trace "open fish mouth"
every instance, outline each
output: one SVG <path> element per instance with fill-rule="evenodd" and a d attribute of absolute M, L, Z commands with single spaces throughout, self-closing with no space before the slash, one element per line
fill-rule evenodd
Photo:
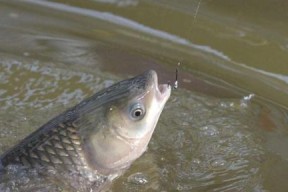
<path fill-rule="evenodd" d="M 166 101 L 169 97 L 171 93 L 171 86 L 168 84 L 159 84 L 158 87 L 158 95 L 160 96 L 157 96 L 161 99 L 166 99 Z"/>
<path fill-rule="evenodd" d="M 156 91 L 156 97 L 158 101 L 162 101 L 162 102 L 166 103 L 166 102 L 170 96 L 171 92 L 171 86 L 168 84 L 158 84 L 158 77 L 156 72 L 152 70 L 149 71 L 149 72 L 151 75 L 154 81 L 154 83 Z"/>

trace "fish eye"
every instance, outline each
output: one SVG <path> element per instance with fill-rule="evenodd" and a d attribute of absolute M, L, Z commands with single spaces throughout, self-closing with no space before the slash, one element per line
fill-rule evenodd
<path fill-rule="evenodd" d="M 132 106 L 130 111 L 130 115 L 133 120 L 140 120 L 144 117 L 145 113 L 145 109 L 143 105 L 141 103 L 137 103 L 133 105 Z"/>

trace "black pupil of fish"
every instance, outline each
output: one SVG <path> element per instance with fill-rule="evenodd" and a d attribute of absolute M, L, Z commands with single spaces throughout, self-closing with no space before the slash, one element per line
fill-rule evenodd
<path fill-rule="evenodd" d="M 138 117 L 142 114 L 141 109 L 140 111 L 139 109 L 135 111 L 134 114 L 137 118 Z"/>

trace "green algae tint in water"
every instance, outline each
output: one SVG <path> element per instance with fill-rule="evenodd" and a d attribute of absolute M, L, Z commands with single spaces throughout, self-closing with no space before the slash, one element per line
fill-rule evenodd
<path fill-rule="evenodd" d="M 265 135 L 259 122 L 259 115 L 261 112 L 261 106 L 250 101 L 238 99 L 220 99 L 211 97 L 180 89 L 175 92 L 163 113 L 147 154 L 137 162 L 127 176 L 135 174 L 135 172 L 140 170 L 143 175 L 150 183 L 143 185 L 129 182 L 129 179 L 121 178 L 115 184 L 115 191 L 121 187 L 122 191 L 234 191 L 259 191 L 264 190 L 265 179 L 263 174 L 265 167 L 271 163 L 270 153 L 265 147 Z M 147 161 L 153 162 L 153 166 L 147 166 Z M 142 165 L 143 169 L 138 163 Z"/>
<path fill-rule="evenodd" d="M 62 1 L 36 1 L 31 0 L 18 2 L 1 1 L 0 40 L 1 59 L 0 64 L 0 151 L 3 152 L 54 116 L 88 96 L 118 80 L 137 74 L 151 68 L 157 69 L 161 81 L 174 80 L 174 70 L 178 62 L 181 62 L 179 81 L 180 88 L 174 91 L 164 110 L 146 153 L 134 163 L 128 171 L 114 182 L 109 191 L 238 191 L 269 191 L 286 192 L 288 188 L 288 152 L 287 111 L 280 107 L 287 108 L 287 48 L 286 1 L 277 1 L 261 0 L 235 2 L 229 1 L 210 1 L 202 0 L 195 20 L 195 12 L 199 1 L 178 1 L 170 0 L 152 1 L 148 0 L 138 1 L 117 0 L 113 1 L 69 1 L 69 5 Z M 72 191 L 65 183 L 47 181 L 32 170 L 25 170 L 10 166 L 9 173 L 0 179 L 0 191 Z M 252 93 L 257 94 L 251 100 L 243 98 Z M 85 191 L 84 181 L 80 190 Z M 249 90 L 240 92 L 238 88 Z M 220 85 L 217 81 L 226 81 Z M 227 83 L 234 86 L 225 86 Z"/>

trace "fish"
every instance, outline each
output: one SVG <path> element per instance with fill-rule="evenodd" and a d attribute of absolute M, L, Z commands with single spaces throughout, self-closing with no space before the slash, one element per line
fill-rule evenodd
<path fill-rule="evenodd" d="M 80 177 L 85 177 L 88 173 L 96 175 L 98 179 L 101 178 L 101 182 L 95 181 L 93 185 L 93 191 L 100 191 L 103 184 L 116 178 L 129 168 L 131 164 L 145 152 L 153 133 L 161 113 L 171 93 L 171 86 L 164 84 L 158 84 L 158 80 L 157 73 L 153 70 L 149 70 L 141 74 L 129 79 L 123 80 L 109 87 L 102 90 L 50 120 L 0 156 L 0 170 L 12 164 L 17 164 L 27 167 L 43 169 L 50 167 L 64 171 L 75 173 Z"/>

